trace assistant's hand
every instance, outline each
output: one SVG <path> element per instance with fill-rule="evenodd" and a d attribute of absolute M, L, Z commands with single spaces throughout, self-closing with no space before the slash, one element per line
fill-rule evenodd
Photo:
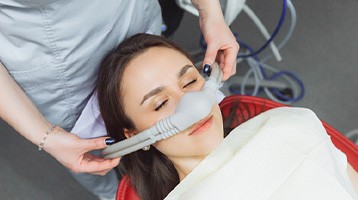
<path fill-rule="evenodd" d="M 207 44 L 207 48 L 203 64 L 208 64 L 210 65 L 216 61 L 218 62 L 223 71 L 223 80 L 227 80 L 228 78 L 236 73 L 236 60 L 239 49 L 239 45 L 230 29 L 226 24 L 222 17 L 215 17 L 215 15 L 212 15 L 204 17 L 200 17 L 200 26 L 206 42 Z"/>
<path fill-rule="evenodd" d="M 44 138 L 45 131 L 52 126 L 40 112 L 10 75 L 0 61 L 0 97 L 7 97 L 5 98 L 0 98 L 0 118 L 4 120 L 23 136 L 34 144 L 39 145 L 40 141 Z M 105 142 L 104 141 L 106 137 L 88 140 L 83 140 L 73 134 L 67 132 L 60 127 L 56 127 L 46 139 L 43 148 L 47 152 L 49 153 L 65 166 L 75 172 L 86 172 L 100 175 L 104 175 L 119 163 L 119 158 L 113 159 L 105 159 L 91 155 L 87 153 L 92 150 L 101 149 L 106 147 Z"/>
<path fill-rule="evenodd" d="M 106 147 L 105 141 L 106 137 L 97 138 L 93 139 L 82 139 L 75 135 L 66 131 L 60 127 L 56 127 L 46 140 L 43 149 L 57 159 L 63 165 L 71 170 L 76 173 L 89 173 L 99 175 L 104 175 L 119 164 L 120 158 L 108 159 L 102 158 L 88 153 L 89 151 L 102 149 Z"/>

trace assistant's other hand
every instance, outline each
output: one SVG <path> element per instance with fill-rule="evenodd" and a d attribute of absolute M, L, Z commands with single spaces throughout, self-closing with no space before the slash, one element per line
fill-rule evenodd
<path fill-rule="evenodd" d="M 104 137 L 92 139 L 82 139 L 75 135 L 66 131 L 60 127 L 56 127 L 53 131 L 48 137 L 45 142 L 44 149 L 47 152 L 57 159 L 63 165 L 71 170 L 76 173 L 89 173 L 99 175 L 104 175 L 119 164 L 120 158 L 108 159 L 103 158 L 87 153 L 93 150 L 97 150 L 102 149 L 106 147 L 105 140 L 108 137 Z"/>
<path fill-rule="evenodd" d="M 200 18 L 200 26 L 204 36 L 204 38 L 207 44 L 207 47 L 204 60 L 203 59 L 203 64 L 211 64 L 215 62 L 218 62 L 223 71 L 223 80 L 227 80 L 228 78 L 236 73 L 236 60 L 239 49 L 239 45 L 230 29 L 226 24 L 223 18 L 220 18 L 209 16 L 205 18 Z"/>

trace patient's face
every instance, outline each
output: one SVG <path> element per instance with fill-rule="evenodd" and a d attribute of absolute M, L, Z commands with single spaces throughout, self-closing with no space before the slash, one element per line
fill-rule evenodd
<path fill-rule="evenodd" d="M 173 114 L 180 99 L 186 92 L 193 91 L 199 91 L 203 86 L 205 81 L 191 62 L 191 61 L 179 52 L 170 48 L 160 47 L 153 47 L 136 57 L 129 63 L 124 72 L 122 82 L 122 88 L 123 102 L 126 114 L 134 123 L 139 132 L 144 130 L 154 125 L 160 120 Z M 213 150 L 223 139 L 223 131 L 221 113 L 218 105 L 215 105 L 210 114 L 203 120 L 196 124 L 192 127 L 165 140 L 157 142 L 154 146 L 171 160 L 190 157 L 205 156 Z"/>

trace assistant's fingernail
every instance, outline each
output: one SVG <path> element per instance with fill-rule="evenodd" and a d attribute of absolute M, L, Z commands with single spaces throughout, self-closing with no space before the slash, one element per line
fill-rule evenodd
<path fill-rule="evenodd" d="M 210 76 L 211 72 L 211 66 L 209 64 L 205 64 L 203 68 L 203 73 L 207 75 L 208 76 Z"/>
<path fill-rule="evenodd" d="M 109 138 L 105 139 L 106 146 L 107 145 L 111 145 L 115 143 L 115 139 L 113 138 Z"/>

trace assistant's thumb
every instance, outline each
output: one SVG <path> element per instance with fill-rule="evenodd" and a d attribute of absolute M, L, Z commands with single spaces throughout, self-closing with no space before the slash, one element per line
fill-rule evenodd
<path fill-rule="evenodd" d="M 106 148 L 107 146 L 115 143 L 115 140 L 113 138 L 103 137 L 99 137 L 101 138 L 89 139 L 87 141 L 87 148 L 89 151 L 93 150 L 97 150 Z"/>

